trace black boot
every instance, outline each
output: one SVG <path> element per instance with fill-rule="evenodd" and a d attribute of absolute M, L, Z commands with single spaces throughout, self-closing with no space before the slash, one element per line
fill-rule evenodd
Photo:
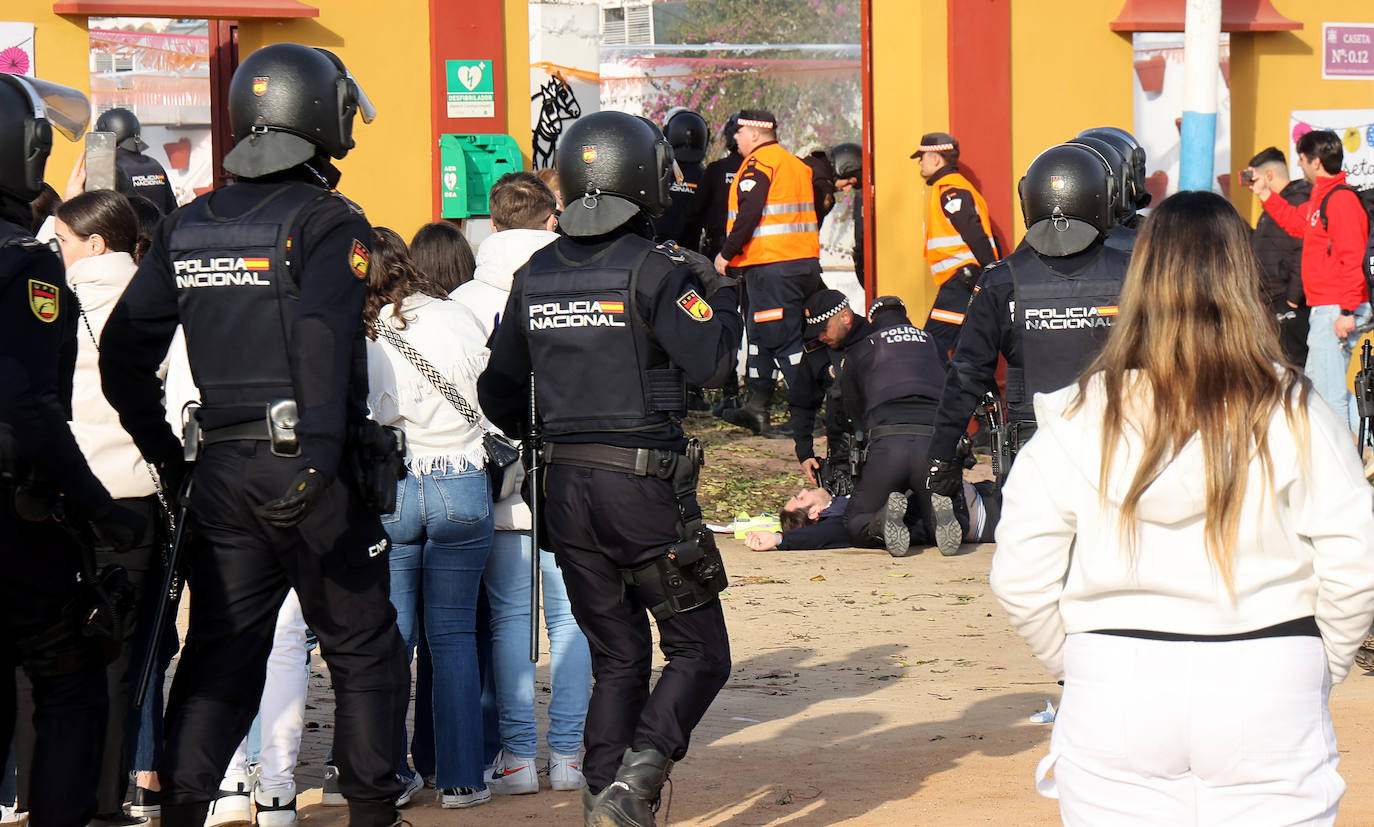
<path fill-rule="evenodd" d="M 590 801 L 595 801 L 593 808 L 585 816 L 586 827 L 655 827 L 655 813 L 661 788 L 668 776 L 672 763 L 666 756 L 652 749 L 637 751 L 627 748 L 614 781 L 597 796 L 584 796 L 584 805 Z"/>
<path fill-rule="evenodd" d="M 720 414 L 721 418 L 733 424 L 746 428 L 757 435 L 768 429 L 769 423 L 768 403 L 771 396 L 771 388 L 766 389 L 750 386 L 745 389 L 743 406 L 732 408 L 724 408 Z"/>

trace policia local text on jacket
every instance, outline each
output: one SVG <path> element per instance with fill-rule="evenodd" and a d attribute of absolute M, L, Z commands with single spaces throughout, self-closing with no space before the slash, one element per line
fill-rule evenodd
<path fill-rule="evenodd" d="M 161 390 L 155 371 L 179 323 L 184 329 L 190 366 L 204 405 L 198 417 L 204 432 L 189 499 L 192 534 L 186 550 L 194 601 L 189 636 L 171 688 L 161 777 L 165 794 L 161 822 L 167 827 L 200 827 L 221 775 L 256 714 L 278 611 L 289 589 L 295 588 L 306 621 L 320 639 L 332 675 L 337 703 L 334 754 L 352 825 L 391 825 L 401 784 L 395 773 L 409 674 L 388 591 L 387 541 L 375 497 L 364 497 L 359 454 L 348 437 L 364 428 L 367 366 L 362 321 L 371 227 L 357 206 L 329 190 L 339 177 L 326 154 L 340 158 L 352 147 L 351 122 L 356 110 L 369 119 L 372 107 L 338 58 L 325 51 L 283 42 L 260 49 L 241 62 L 230 85 L 230 116 L 238 142 L 224 163 L 241 181 L 196 199 L 161 222 L 149 252 L 106 324 L 101 343 L 101 376 L 107 397 L 146 458 L 174 464 L 183 449 L 163 419 Z M 293 399 L 300 416 L 268 414 Z M 320 98 L 339 101 L 337 113 L 311 105 Z M 275 118 L 260 132 L 262 111 Z"/>

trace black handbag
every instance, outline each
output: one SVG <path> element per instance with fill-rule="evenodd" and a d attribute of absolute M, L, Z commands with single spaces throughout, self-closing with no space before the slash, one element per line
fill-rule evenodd
<path fill-rule="evenodd" d="M 513 442 L 503 435 L 483 429 L 483 444 L 486 460 L 485 465 L 490 481 L 493 502 L 498 502 L 515 494 L 519 472 L 520 451 Z M 420 354 L 416 351 L 395 331 L 378 319 L 373 326 L 378 335 L 398 350 L 474 427 L 482 428 L 481 418 L 476 411 L 448 381 Z"/>

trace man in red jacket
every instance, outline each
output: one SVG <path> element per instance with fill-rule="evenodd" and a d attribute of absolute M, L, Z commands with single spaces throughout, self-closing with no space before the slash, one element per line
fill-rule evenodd
<path fill-rule="evenodd" d="M 1370 319 L 1370 305 L 1363 260 L 1369 233 L 1368 219 L 1359 197 L 1352 190 L 1333 191 L 1346 183 L 1341 140 L 1331 131 L 1311 131 L 1297 141 L 1298 162 L 1306 179 L 1313 184 L 1311 197 L 1304 205 L 1294 207 L 1281 197 L 1275 197 L 1264 176 L 1256 175 L 1251 190 L 1259 197 L 1267 214 L 1290 235 L 1303 239 L 1301 266 L 1302 285 L 1310 308 L 1307 358 L 1305 369 L 1319 395 L 1355 430 L 1358 423 L 1355 402 L 1344 381 L 1350 355 L 1342 352 L 1341 343 L 1351 341 L 1354 328 Z"/>

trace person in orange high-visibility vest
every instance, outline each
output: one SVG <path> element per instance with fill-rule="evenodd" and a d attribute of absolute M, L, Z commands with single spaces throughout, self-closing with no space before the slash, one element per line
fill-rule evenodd
<path fill-rule="evenodd" d="M 768 428 L 768 403 L 774 388 L 773 372 L 776 367 L 791 386 L 803 356 L 803 303 L 807 297 L 824 286 L 820 277 L 818 220 L 815 210 L 812 169 L 777 143 L 775 117 L 764 110 L 744 110 L 739 113 L 736 141 L 744 160 L 729 192 L 726 239 L 714 265 L 724 275 L 728 267 L 744 276 L 750 311 L 745 317 L 748 348 L 746 362 L 745 397 L 740 407 L 722 409 L 721 417 L 761 434 Z"/>
<path fill-rule="evenodd" d="M 989 210 L 983 197 L 958 168 L 959 150 L 957 140 L 947 133 L 926 133 L 911 158 L 920 160 L 920 171 L 928 186 L 925 251 L 937 294 L 925 328 L 947 352 L 953 350 L 975 284 L 982 269 L 1001 257 L 993 232 Z"/>

